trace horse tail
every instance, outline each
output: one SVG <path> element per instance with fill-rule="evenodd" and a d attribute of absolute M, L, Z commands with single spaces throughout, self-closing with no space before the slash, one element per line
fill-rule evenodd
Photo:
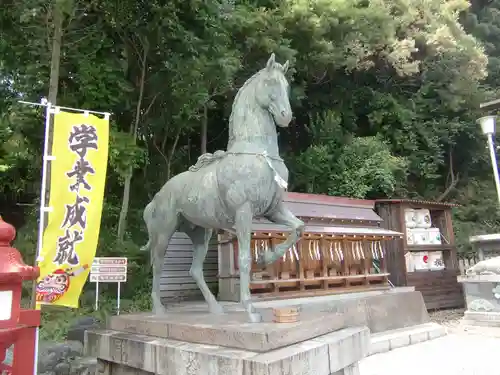
<path fill-rule="evenodd" d="M 140 248 L 140 251 L 147 251 L 151 250 L 152 237 L 154 236 L 153 230 L 153 225 L 152 221 L 154 214 L 155 208 L 156 207 L 154 198 L 145 208 L 144 210 L 143 217 L 145 223 L 148 231 L 148 241 L 145 245 Z"/>

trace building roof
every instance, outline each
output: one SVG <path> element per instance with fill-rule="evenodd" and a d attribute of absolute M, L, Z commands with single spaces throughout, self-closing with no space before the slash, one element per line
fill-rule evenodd
<path fill-rule="evenodd" d="M 374 211 L 374 207 L 375 201 L 369 200 L 353 199 L 341 197 L 334 197 L 323 195 L 296 193 L 287 193 L 285 200 L 286 205 L 297 217 L 304 218 L 353 221 L 368 221 L 381 222 L 382 220 Z"/>
<path fill-rule="evenodd" d="M 495 234 L 479 235 L 469 237 L 469 239 L 470 243 L 485 242 L 493 242 L 500 241 L 500 234 L 498 233 Z"/>
<path fill-rule="evenodd" d="M 375 200 L 375 204 L 382 203 L 405 203 L 421 205 L 429 205 L 447 207 L 460 207 L 460 205 L 455 203 L 443 202 L 429 201 L 425 200 L 409 199 L 402 198 L 400 199 L 379 199 Z"/>

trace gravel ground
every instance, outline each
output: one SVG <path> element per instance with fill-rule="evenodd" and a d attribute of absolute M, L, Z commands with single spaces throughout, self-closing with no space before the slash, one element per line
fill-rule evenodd
<path fill-rule="evenodd" d="M 459 326 L 462 318 L 464 314 L 465 309 L 449 309 L 445 310 L 439 310 L 430 312 L 429 314 L 431 321 L 442 325 L 449 328 L 455 328 Z M 500 375 L 500 370 L 498 374 Z"/>

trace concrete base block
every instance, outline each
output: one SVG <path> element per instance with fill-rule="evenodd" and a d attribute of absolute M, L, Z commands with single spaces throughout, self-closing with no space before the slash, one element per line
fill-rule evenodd
<path fill-rule="evenodd" d="M 338 371 L 331 375 L 360 375 L 359 365 L 357 363 L 352 365 L 351 365 L 342 370 Z"/>
<path fill-rule="evenodd" d="M 86 353 L 99 359 L 98 375 L 216 375 L 326 375 L 337 374 L 354 375 L 359 361 L 367 355 L 369 343 L 369 330 L 365 327 L 353 327 L 326 334 L 316 338 L 264 353 L 218 346 L 191 343 L 111 330 L 86 331 Z"/>
<path fill-rule="evenodd" d="M 469 311 L 465 311 L 463 319 L 462 324 L 466 325 L 484 327 L 500 327 L 500 312 L 489 312 Z"/>
<path fill-rule="evenodd" d="M 427 323 L 408 328 L 394 330 L 372 335 L 370 341 L 369 355 L 387 352 L 399 348 L 434 339 L 446 335 L 446 328 L 436 323 Z"/>
<path fill-rule="evenodd" d="M 464 314 L 464 319 L 463 324 L 474 326 L 491 327 L 500 327 L 500 275 L 467 275 L 456 278 L 462 283 L 467 306 L 467 310 Z"/>

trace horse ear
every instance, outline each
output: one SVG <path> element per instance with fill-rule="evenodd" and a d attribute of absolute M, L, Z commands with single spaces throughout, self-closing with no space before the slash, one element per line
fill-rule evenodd
<path fill-rule="evenodd" d="M 283 66 L 283 73 L 285 74 L 289 68 L 289 61 L 287 60 Z"/>
<path fill-rule="evenodd" d="M 275 61 L 275 55 L 276 54 L 272 53 L 266 65 L 266 69 L 269 70 L 270 70 L 274 67 Z"/>

